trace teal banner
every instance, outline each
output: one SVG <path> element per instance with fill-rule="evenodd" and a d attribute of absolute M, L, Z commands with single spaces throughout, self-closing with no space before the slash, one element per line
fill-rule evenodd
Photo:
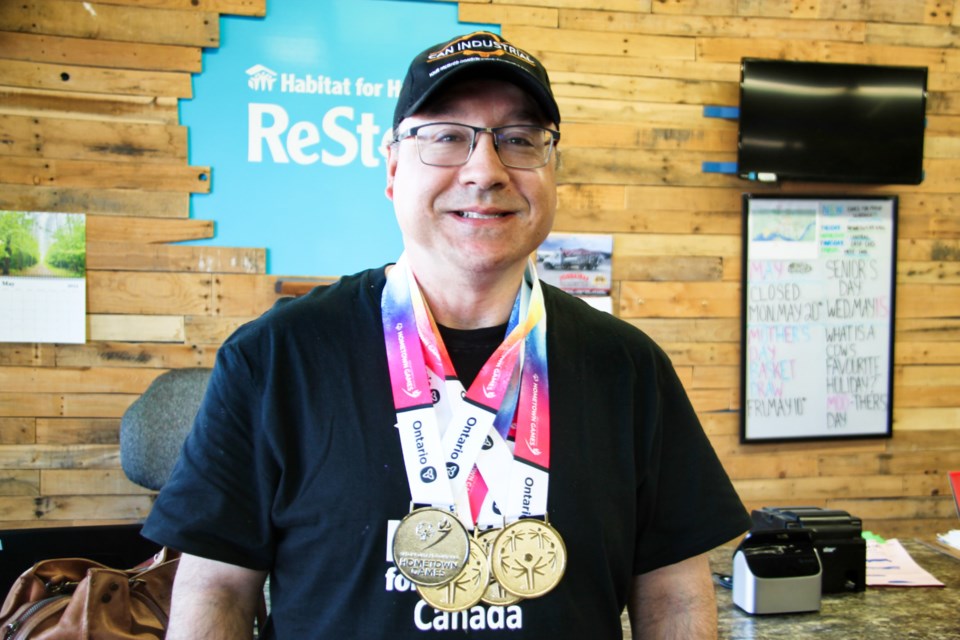
<path fill-rule="evenodd" d="M 216 238 L 199 243 L 233 247 L 266 247 L 268 274 L 335 277 L 395 260 L 402 248 L 390 201 L 384 195 L 386 167 L 382 147 L 389 139 L 394 103 L 409 61 L 425 47 L 476 29 L 498 30 L 495 26 L 458 23 L 456 3 L 401 0 L 276 0 L 268 2 L 266 18 L 222 17 L 220 47 L 203 52 L 203 72 L 194 77 L 194 99 L 181 101 L 181 123 L 189 128 L 190 164 L 212 167 L 212 192 L 192 195 L 192 217 L 216 221 Z"/>

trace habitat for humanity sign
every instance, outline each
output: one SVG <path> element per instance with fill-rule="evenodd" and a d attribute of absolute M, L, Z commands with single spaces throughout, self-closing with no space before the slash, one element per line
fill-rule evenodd
<path fill-rule="evenodd" d="M 216 221 L 216 238 L 196 243 L 232 247 L 266 247 L 268 273 L 283 275 L 341 275 L 393 261 L 401 252 L 401 242 L 390 201 L 385 197 L 386 169 L 383 147 L 390 139 L 394 105 L 409 61 L 425 48 L 456 35 L 491 26 L 459 23 L 456 4 L 407 0 L 285 0 L 268 2 L 266 18 L 222 17 L 220 47 L 204 52 L 202 73 L 194 77 L 194 99 L 181 101 L 181 122 L 190 129 L 190 164 L 212 166 L 212 192 L 192 195 L 192 217 Z"/>

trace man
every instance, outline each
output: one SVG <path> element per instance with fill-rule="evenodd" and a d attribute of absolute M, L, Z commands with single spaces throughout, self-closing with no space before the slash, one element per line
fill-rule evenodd
<path fill-rule="evenodd" d="M 411 63 L 394 116 L 395 140 L 388 150 L 386 195 L 392 200 L 406 250 L 396 264 L 344 278 L 334 286 L 279 305 L 232 336 L 221 349 L 206 398 L 173 477 L 161 494 L 146 526 L 146 536 L 184 552 L 174 590 L 170 638 L 250 638 L 257 597 L 269 572 L 272 610 L 264 635 L 269 638 L 407 638 L 463 636 L 490 638 L 620 638 L 620 614 L 628 602 L 635 638 L 708 638 L 716 635 L 716 606 L 705 552 L 744 531 L 750 524 L 664 353 L 637 329 L 538 282 L 528 257 L 549 234 L 556 207 L 556 146 L 560 116 L 545 69 L 529 53 L 482 31 L 427 49 Z"/>

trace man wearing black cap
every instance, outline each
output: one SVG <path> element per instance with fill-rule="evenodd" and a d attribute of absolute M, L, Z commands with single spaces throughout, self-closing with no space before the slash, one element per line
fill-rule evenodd
<path fill-rule="evenodd" d="M 716 610 L 705 552 L 744 531 L 750 523 L 663 351 L 634 327 L 539 282 L 529 257 L 551 229 L 557 202 L 555 171 L 560 115 L 545 69 L 532 55 L 491 33 L 478 32 L 429 48 L 412 61 L 398 100 L 388 154 L 386 195 L 392 200 L 406 249 L 395 264 L 343 278 L 338 284 L 277 306 L 236 333 L 222 346 L 203 406 L 177 467 L 144 527 L 147 536 L 184 552 L 174 591 L 170 639 L 250 637 L 258 592 L 269 573 L 272 610 L 262 638 L 621 638 L 620 613 L 628 605 L 635 637 L 707 638 L 716 636 Z"/>

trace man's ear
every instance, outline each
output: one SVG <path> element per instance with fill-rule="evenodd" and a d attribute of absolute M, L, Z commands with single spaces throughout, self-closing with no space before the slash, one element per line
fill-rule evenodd
<path fill-rule="evenodd" d="M 393 200 L 393 190 L 398 158 L 398 145 L 394 144 L 389 144 L 386 148 L 386 181 L 385 194 L 388 199 Z"/>

